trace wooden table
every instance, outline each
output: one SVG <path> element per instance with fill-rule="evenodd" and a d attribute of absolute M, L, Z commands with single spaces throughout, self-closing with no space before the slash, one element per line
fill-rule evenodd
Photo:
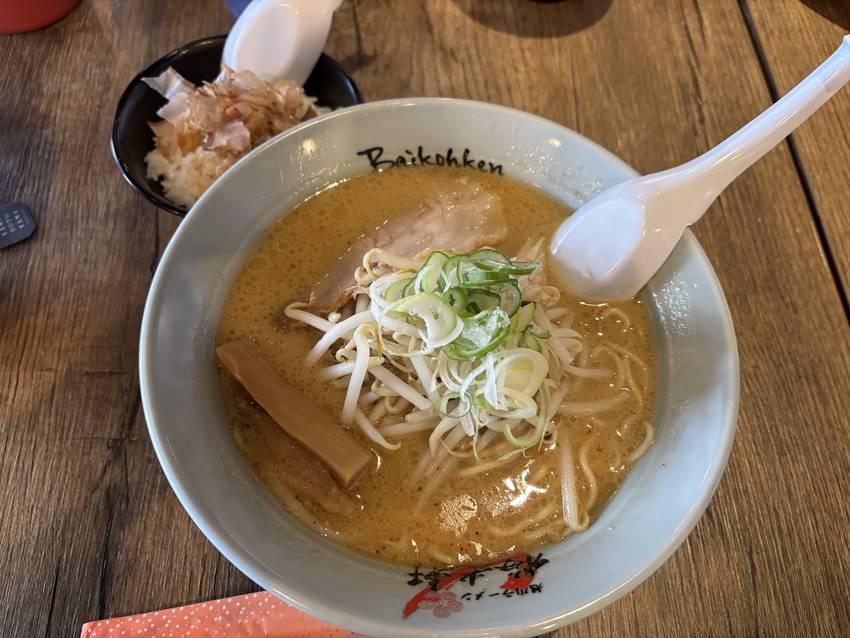
<path fill-rule="evenodd" d="M 33 240 L 0 253 L 0 635 L 7 637 L 77 636 L 82 622 L 256 590 L 208 543 L 179 506 L 155 460 L 140 408 L 136 347 L 143 305 L 154 266 L 178 219 L 156 210 L 124 185 L 108 152 L 108 136 L 116 98 L 131 77 L 153 59 L 186 41 L 226 31 L 232 21 L 221 0 L 158 1 L 85 0 L 67 19 L 41 32 L 0 38 L 0 200 L 29 202 L 41 225 Z M 742 405 L 738 434 L 725 477 L 706 515 L 679 551 L 641 587 L 603 611 L 556 634 L 562 636 L 850 636 L 850 230 L 850 89 L 846 89 L 796 134 L 730 187 L 695 230 L 719 274 L 734 317 L 741 355 Z M 464 97 L 506 104 L 558 121 L 609 148 L 644 173 L 685 161 L 720 141 L 808 73 L 850 29 L 850 5 L 843 0 L 568 0 L 549 4 L 524 0 L 348 0 L 337 15 L 327 51 L 355 76 L 367 99 L 420 95 Z"/>

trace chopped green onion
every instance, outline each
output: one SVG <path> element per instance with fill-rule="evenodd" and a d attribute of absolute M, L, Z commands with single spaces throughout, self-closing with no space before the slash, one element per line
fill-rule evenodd
<path fill-rule="evenodd" d="M 509 270 L 510 274 L 517 276 L 528 275 L 532 274 L 541 266 L 536 262 L 512 262 L 511 266 Z"/>
<path fill-rule="evenodd" d="M 434 251 L 424 262 L 422 267 L 429 266 L 436 266 L 441 267 L 451 258 L 451 254 L 441 251 Z"/>
<path fill-rule="evenodd" d="M 480 249 L 468 254 L 468 256 L 476 266 L 483 270 L 492 271 L 503 271 L 516 276 L 532 274 L 540 265 L 535 262 L 513 262 L 507 258 L 504 254 L 492 249 Z"/>
<path fill-rule="evenodd" d="M 393 302 L 398 300 L 405 296 L 405 293 L 408 286 L 410 284 L 414 281 L 414 276 L 406 279 L 401 279 L 393 283 L 385 289 L 384 298 L 387 302 Z"/>
<path fill-rule="evenodd" d="M 442 294 L 442 300 L 454 309 L 457 314 L 462 317 L 469 316 L 467 313 L 467 308 L 469 301 L 467 293 L 463 288 L 457 287 L 451 287 Z"/>
<path fill-rule="evenodd" d="M 548 421 L 547 421 L 549 397 L 548 389 L 543 383 L 538 394 L 539 398 L 537 409 L 538 413 L 538 417 L 534 426 L 534 429 L 522 438 L 517 438 L 513 433 L 508 422 L 503 427 L 503 434 L 510 444 L 517 448 L 524 449 L 531 447 L 540 443 L 543 439 Z"/>
<path fill-rule="evenodd" d="M 474 270 L 464 272 L 458 277 L 461 285 L 467 287 L 474 287 L 487 286 L 493 284 L 509 281 L 511 276 L 506 272 L 500 271 L 491 271 Z"/>
<path fill-rule="evenodd" d="M 449 357 L 460 360 L 477 358 L 491 351 L 505 341 L 510 331 L 510 320 L 506 313 L 499 307 L 487 309 L 464 321 L 464 328 L 457 337 L 444 348 L 445 352 Z"/>
<path fill-rule="evenodd" d="M 501 298 L 499 294 L 482 288 L 475 288 L 468 291 L 468 307 L 471 315 L 477 314 L 484 310 L 491 308 L 500 306 L 501 302 Z"/>
<path fill-rule="evenodd" d="M 506 256 L 499 252 L 492 249 L 481 249 L 468 254 L 468 256 L 475 266 L 483 270 L 492 271 L 504 271 L 511 267 L 511 262 Z"/>
<path fill-rule="evenodd" d="M 512 322 L 513 324 L 512 331 L 522 333 L 531 322 L 534 316 L 535 310 L 535 303 L 528 303 L 520 308 L 514 316 Z"/>
<path fill-rule="evenodd" d="M 429 264 L 422 267 L 419 271 L 415 279 L 414 292 L 441 293 L 447 285 L 448 281 L 438 264 Z"/>
<path fill-rule="evenodd" d="M 462 397 L 458 392 L 446 392 L 441 398 L 439 402 L 435 404 L 435 410 L 444 417 L 460 418 L 467 415 L 472 408 L 472 404 L 467 397 Z M 457 412 L 449 411 L 448 403 L 452 400 L 458 400 Z"/>
<path fill-rule="evenodd" d="M 386 309 L 386 314 L 404 317 L 414 317 L 420 319 L 425 325 L 425 330 L 421 336 L 427 347 L 431 349 L 449 344 L 460 334 L 464 327 L 462 321 L 452 307 L 442 301 L 440 297 L 430 293 L 423 292 L 403 299 L 393 304 Z"/>
<path fill-rule="evenodd" d="M 540 269 L 539 263 L 513 261 L 497 250 L 486 248 L 455 255 L 444 251 L 432 251 L 415 271 L 402 269 L 380 277 L 370 284 L 370 311 L 384 333 L 383 349 L 392 356 L 417 358 L 416 376 L 429 376 L 434 385 L 428 396 L 430 405 L 443 419 L 431 444 L 435 448 L 442 434 L 459 422 L 465 434 L 473 439 L 473 448 L 482 428 L 499 428 L 518 452 L 541 442 L 548 426 L 545 417 L 548 412 L 548 389 L 545 384 L 551 358 L 569 361 L 571 353 L 561 354 L 566 347 L 560 340 L 571 335 L 551 325 L 539 304 L 522 302 L 522 291 L 528 284 L 521 278 Z M 514 430 L 527 427 L 523 422 L 532 426 L 521 436 L 514 435 Z M 426 358 L 430 361 L 424 374 L 420 371 Z M 421 349 L 411 353 L 413 345 L 421 345 Z M 494 425 L 500 419 L 505 425 Z"/>
<path fill-rule="evenodd" d="M 500 297 L 499 306 L 511 317 L 516 314 L 520 307 L 522 299 L 522 294 L 517 284 L 513 280 L 492 285 L 490 290 Z"/>
<path fill-rule="evenodd" d="M 456 284 L 459 283 L 456 275 L 458 264 L 465 259 L 465 255 L 453 255 L 444 262 L 442 266 L 443 271 L 449 279 L 451 281 Z M 453 276 L 455 279 L 451 280 Z"/>
<path fill-rule="evenodd" d="M 415 288 L 415 277 L 412 277 L 407 283 L 403 291 L 403 296 L 408 296 L 414 294 Z"/>

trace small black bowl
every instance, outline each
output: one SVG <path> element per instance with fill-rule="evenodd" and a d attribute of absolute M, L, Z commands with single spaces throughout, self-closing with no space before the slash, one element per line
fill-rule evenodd
<path fill-rule="evenodd" d="M 191 42 L 165 55 L 140 73 L 131 81 L 119 99 L 114 119 L 111 140 L 112 153 L 122 175 L 130 185 L 152 203 L 179 216 L 186 215 L 188 209 L 167 199 L 160 184 L 147 178 L 144 158 L 154 147 L 153 133 L 147 123 L 159 120 L 156 112 L 166 100 L 143 82 L 141 78 L 157 76 L 169 67 L 173 67 L 186 78 L 196 84 L 214 79 L 220 71 L 222 52 L 226 36 L 220 35 Z M 304 86 L 306 94 L 317 98 L 320 105 L 335 109 L 362 103 L 362 97 L 354 82 L 332 58 L 322 54 Z"/>

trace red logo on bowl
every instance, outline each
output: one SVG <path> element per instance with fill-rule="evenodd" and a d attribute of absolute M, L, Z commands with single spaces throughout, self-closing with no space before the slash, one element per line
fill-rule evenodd
<path fill-rule="evenodd" d="M 502 561 L 498 561 L 480 566 L 465 566 L 450 570 L 433 569 L 427 572 L 421 571 L 417 565 L 406 584 L 413 586 L 425 583 L 428 584 L 408 601 L 403 610 L 402 617 L 406 619 L 419 609 L 431 610 L 437 618 L 447 618 L 453 613 L 463 611 L 463 601 L 478 601 L 484 598 L 497 597 L 509 598 L 542 592 L 543 583 L 534 583 L 537 571 L 549 561 L 540 554 L 535 556 L 524 554 Z M 487 576 L 494 572 L 502 572 L 507 573 L 506 579 L 494 591 L 488 591 L 486 584 Z M 459 596 L 455 592 L 449 591 L 458 582 L 465 584 L 470 591 L 466 591 Z"/>
<path fill-rule="evenodd" d="M 462 611 L 463 607 L 462 603 L 458 601 L 455 593 L 450 591 L 433 591 L 429 589 L 418 603 L 418 609 L 431 609 L 435 617 L 442 618 L 446 618 L 454 612 Z"/>

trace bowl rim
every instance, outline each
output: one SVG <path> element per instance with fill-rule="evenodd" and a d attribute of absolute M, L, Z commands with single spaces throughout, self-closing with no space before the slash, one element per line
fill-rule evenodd
<path fill-rule="evenodd" d="M 122 92 L 116 104 L 109 140 L 110 151 L 122 177 L 134 190 L 159 208 L 167 211 L 179 217 L 185 217 L 191 209 L 173 202 L 151 190 L 145 182 L 137 179 L 130 171 L 128 166 L 119 152 L 119 127 L 122 121 L 127 102 L 135 88 L 146 78 L 155 75 L 164 66 L 170 66 L 170 62 L 191 50 L 215 46 L 223 46 L 227 37 L 226 33 L 202 38 L 184 44 L 170 51 L 150 64 L 131 79 Z M 319 59 L 332 65 L 340 74 L 358 105 L 363 103 L 362 94 L 353 79 L 335 59 L 322 52 Z"/>
<path fill-rule="evenodd" d="M 700 519 L 712 499 L 726 466 L 735 435 L 740 399 L 740 372 L 738 348 L 730 311 L 719 280 L 702 248 L 692 233 L 688 230 L 682 238 L 709 278 L 721 303 L 717 313 L 721 316 L 724 342 L 728 347 L 729 374 L 717 382 L 729 398 L 718 426 L 722 434 L 719 450 L 701 484 L 699 496 L 676 526 L 672 537 L 623 582 L 589 604 L 540 619 L 530 624 L 505 625 L 496 632 L 486 626 L 476 629 L 441 629 L 429 633 L 417 628 L 373 620 L 366 614 L 356 615 L 339 609 L 303 591 L 291 580 L 285 580 L 241 549 L 222 524 L 204 505 L 194 503 L 190 487 L 181 479 L 181 470 L 159 430 L 155 417 L 158 412 L 151 390 L 154 386 L 152 358 L 155 318 L 161 304 L 161 278 L 177 252 L 181 237 L 190 231 L 200 218 L 196 210 L 203 210 L 203 203 L 216 189 L 225 187 L 227 180 L 219 178 L 207 189 L 180 225 L 163 253 L 152 280 L 145 306 L 140 334 L 139 369 L 141 399 L 151 442 L 164 473 L 182 506 L 209 541 L 238 569 L 263 588 L 304 612 L 332 624 L 368 635 L 411 636 L 436 635 L 468 638 L 490 636 L 517 637 L 536 636 L 580 620 L 604 608 L 634 589 L 656 571 L 681 545 Z M 238 160 L 228 171 L 250 162 L 267 148 L 307 128 L 321 126 L 326 122 L 355 111 L 391 109 L 401 107 L 425 107 L 451 103 L 480 111 L 495 111 L 560 129 L 565 135 L 575 137 L 603 152 L 607 160 L 637 176 L 636 171 L 608 150 L 568 128 L 539 116 L 501 105 L 454 98 L 402 98 L 364 103 L 317 117 L 296 126 L 269 140 Z"/>

